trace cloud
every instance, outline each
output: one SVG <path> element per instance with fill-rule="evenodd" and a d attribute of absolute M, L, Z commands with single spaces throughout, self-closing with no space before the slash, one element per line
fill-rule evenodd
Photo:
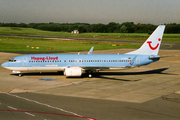
<path fill-rule="evenodd" d="M 178 0 L 162 0 L 151 1 L 149 0 L 93 0 L 38 0 L 14 0 L 12 1 L 8 0 L 0 1 L 0 13 L 1 17 L 0 22 L 18 22 L 16 23 L 23 22 L 27 23 L 36 22 L 56 22 L 60 23 L 73 22 L 99 23 L 119 22 L 120 23 L 128 21 L 136 22 L 151 23 L 156 24 L 174 22 L 179 22 L 180 18 L 179 14 L 180 10 L 179 5 L 180 5 Z"/>

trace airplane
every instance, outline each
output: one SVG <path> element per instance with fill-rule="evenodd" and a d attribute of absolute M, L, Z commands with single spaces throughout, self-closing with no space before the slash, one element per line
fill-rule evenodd
<path fill-rule="evenodd" d="M 140 48 L 134 51 L 123 54 L 92 54 L 93 48 L 95 47 L 92 47 L 88 54 L 40 54 L 24 55 L 15 57 L 4 63 L 1 66 L 7 69 L 12 70 L 13 73 L 16 73 L 20 75 L 18 76 L 22 76 L 22 72 L 35 72 L 54 71 L 58 72 L 59 71 L 63 71 L 65 76 L 68 77 L 79 77 L 86 72 L 90 73 L 89 74 L 89 77 L 93 77 L 91 73 L 95 71 L 108 70 L 114 70 L 132 68 L 145 65 L 158 61 L 161 58 L 158 54 L 163 35 L 165 29 L 165 25 L 159 25 L 146 41 L 143 44 Z"/>

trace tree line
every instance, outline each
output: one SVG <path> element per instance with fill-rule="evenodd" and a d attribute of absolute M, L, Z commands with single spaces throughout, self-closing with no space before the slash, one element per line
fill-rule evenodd
<path fill-rule="evenodd" d="M 70 32 L 74 30 L 79 30 L 80 33 L 150 33 L 148 34 L 152 33 L 157 26 L 158 25 L 148 24 L 143 24 L 137 23 L 139 24 L 135 24 L 132 22 L 125 22 L 121 24 L 113 22 L 111 22 L 108 24 L 103 24 L 101 23 L 97 24 L 79 23 L 55 23 L 51 22 L 49 23 L 27 23 L 29 24 L 23 23 L 0 23 L 0 27 L 16 27 L 31 28 L 48 31 L 68 32 Z M 166 25 L 165 33 L 180 33 L 180 24 L 172 23 L 168 24 L 164 24 Z"/>

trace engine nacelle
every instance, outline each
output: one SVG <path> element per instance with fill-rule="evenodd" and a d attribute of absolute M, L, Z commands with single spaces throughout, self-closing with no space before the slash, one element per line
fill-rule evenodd
<path fill-rule="evenodd" d="M 82 74 L 82 69 L 80 68 L 75 68 L 71 67 L 73 68 L 66 68 L 64 71 L 64 75 L 67 77 L 80 77 Z"/>

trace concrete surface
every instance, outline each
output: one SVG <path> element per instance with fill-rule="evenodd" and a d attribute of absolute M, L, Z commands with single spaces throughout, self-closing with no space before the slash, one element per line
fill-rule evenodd
<path fill-rule="evenodd" d="M 160 50 L 159 55 L 164 56 L 170 56 L 162 58 L 157 62 L 153 63 L 149 65 L 138 68 L 122 70 L 118 71 L 103 71 L 99 74 L 93 74 L 94 78 L 81 77 L 83 78 L 66 78 L 60 73 L 26 73 L 23 77 L 19 77 L 10 71 L 0 67 L 0 91 L 4 94 L 14 94 L 41 101 L 59 106 L 60 103 L 54 99 L 57 97 L 59 101 L 65 98 L 73 103 L 64 102 L 64 107 L 71 110 L 76 111 L 77 108 L 79 113 L 83 113 L 85 116 L 89 116 L 94 117 L 105 120 L 105 119 L 109 120 L 111 115 L 115 114 L 114 119 L 122 118 L 121 116 L 125 119 L 145 119 L 148 115 L 148 119 L 180 119 L 180 114 L 179 116 L 180 109 L 179 102 L 180 98 L 179 93 L 180 95 L 180 50 Z M 6 61 L 15 56 L 21 55 L 20 54 L 10 53 L 6 53 L 0 52 L 0 64 Z M 117 53 L 117 51 L 120 53 L 125 53 L 131 51 L 131 49 L 121 49 L 119 50 L 110 50 L 94 51 L 93 54 L 102 53 Z M 93 106 L 98 110 L 103 110 L 110 113 L 99 112 L 95 110 L 95 114 L 93 111 L 93 108 L 89 106 Z M 49 81 L 41 81 L 42 78 L 52 78 L 57 80 Z M 82 104 L 87 104 L 89 108 L 85 108 L 80 105 Z M 40 98 L 37 96 L 42 96 L 48 100 L 45 100 Z M 124 114 L 124 115 L 117 115 L 117 111 L 119 113 Z M 105 110 L 105 108 L 113 111 L 112 112 Z M 94 101 L 94 104 L 90 104 L 91 101 Z M 169 108 L 174 111 L 170 112 Z M 107 106 L 101 105 L 103 104 L 107 104 Z M 123 113 L 123 109 L 127 109 Z M 77 100 L 73 102 L 70 100 Z M 168 110 L 164 108 L 169 107 Z M 117 108 L 113 105 L 117 105 Z M 82 102 L 80 102 L 79 104 L 78 100 Z M 51 102 L 54 101 L 55 103 Z"/>
<path fill-rule="evenodd" d="M 101 71 L 99 75 L 94 73 L 93 78 L 86 78 L 88 77 L 80 78 L 66 78 L 60 73 L 41 73 L 43 74 L 35 73 L 25 73 L 23 77 L 19 77 L 11 73 L 12 72 L 1 67 L 0 77 L 0 90 L 4 92 L 14 93 L 25 92 L 33 92 L 38 93 L 58 95 L 79 97 L 90 98 L 119 101 L 134 102 L 140 103 L 143 102 L 160 97 L 160 96 L 168 94 L 179 91 L 180 86 L 179 82 L 180 76 L 180 50 L 161 50 L 159 54 L 162 56 L 170 56 L 159 59 L 160 61 L 151 64 L 147 66 L 143 66 L 139 68 L 129 69 L 117 71 Z M 10 58 L 21 54 L 4 53 L 0 53 L 1 59 L 0 64 L 6 61 Z M 120 51 L 125 53 L 131 50 L 108 50 L 102 52 L 106 53 L 115 53 L 115 51 Z M 57 80 L 49 81 L 41 81 L 42 78 L 52 78 Z M 94 54 L 99 53 L 103 53 L 100 51 L 94 51 Z"/>

